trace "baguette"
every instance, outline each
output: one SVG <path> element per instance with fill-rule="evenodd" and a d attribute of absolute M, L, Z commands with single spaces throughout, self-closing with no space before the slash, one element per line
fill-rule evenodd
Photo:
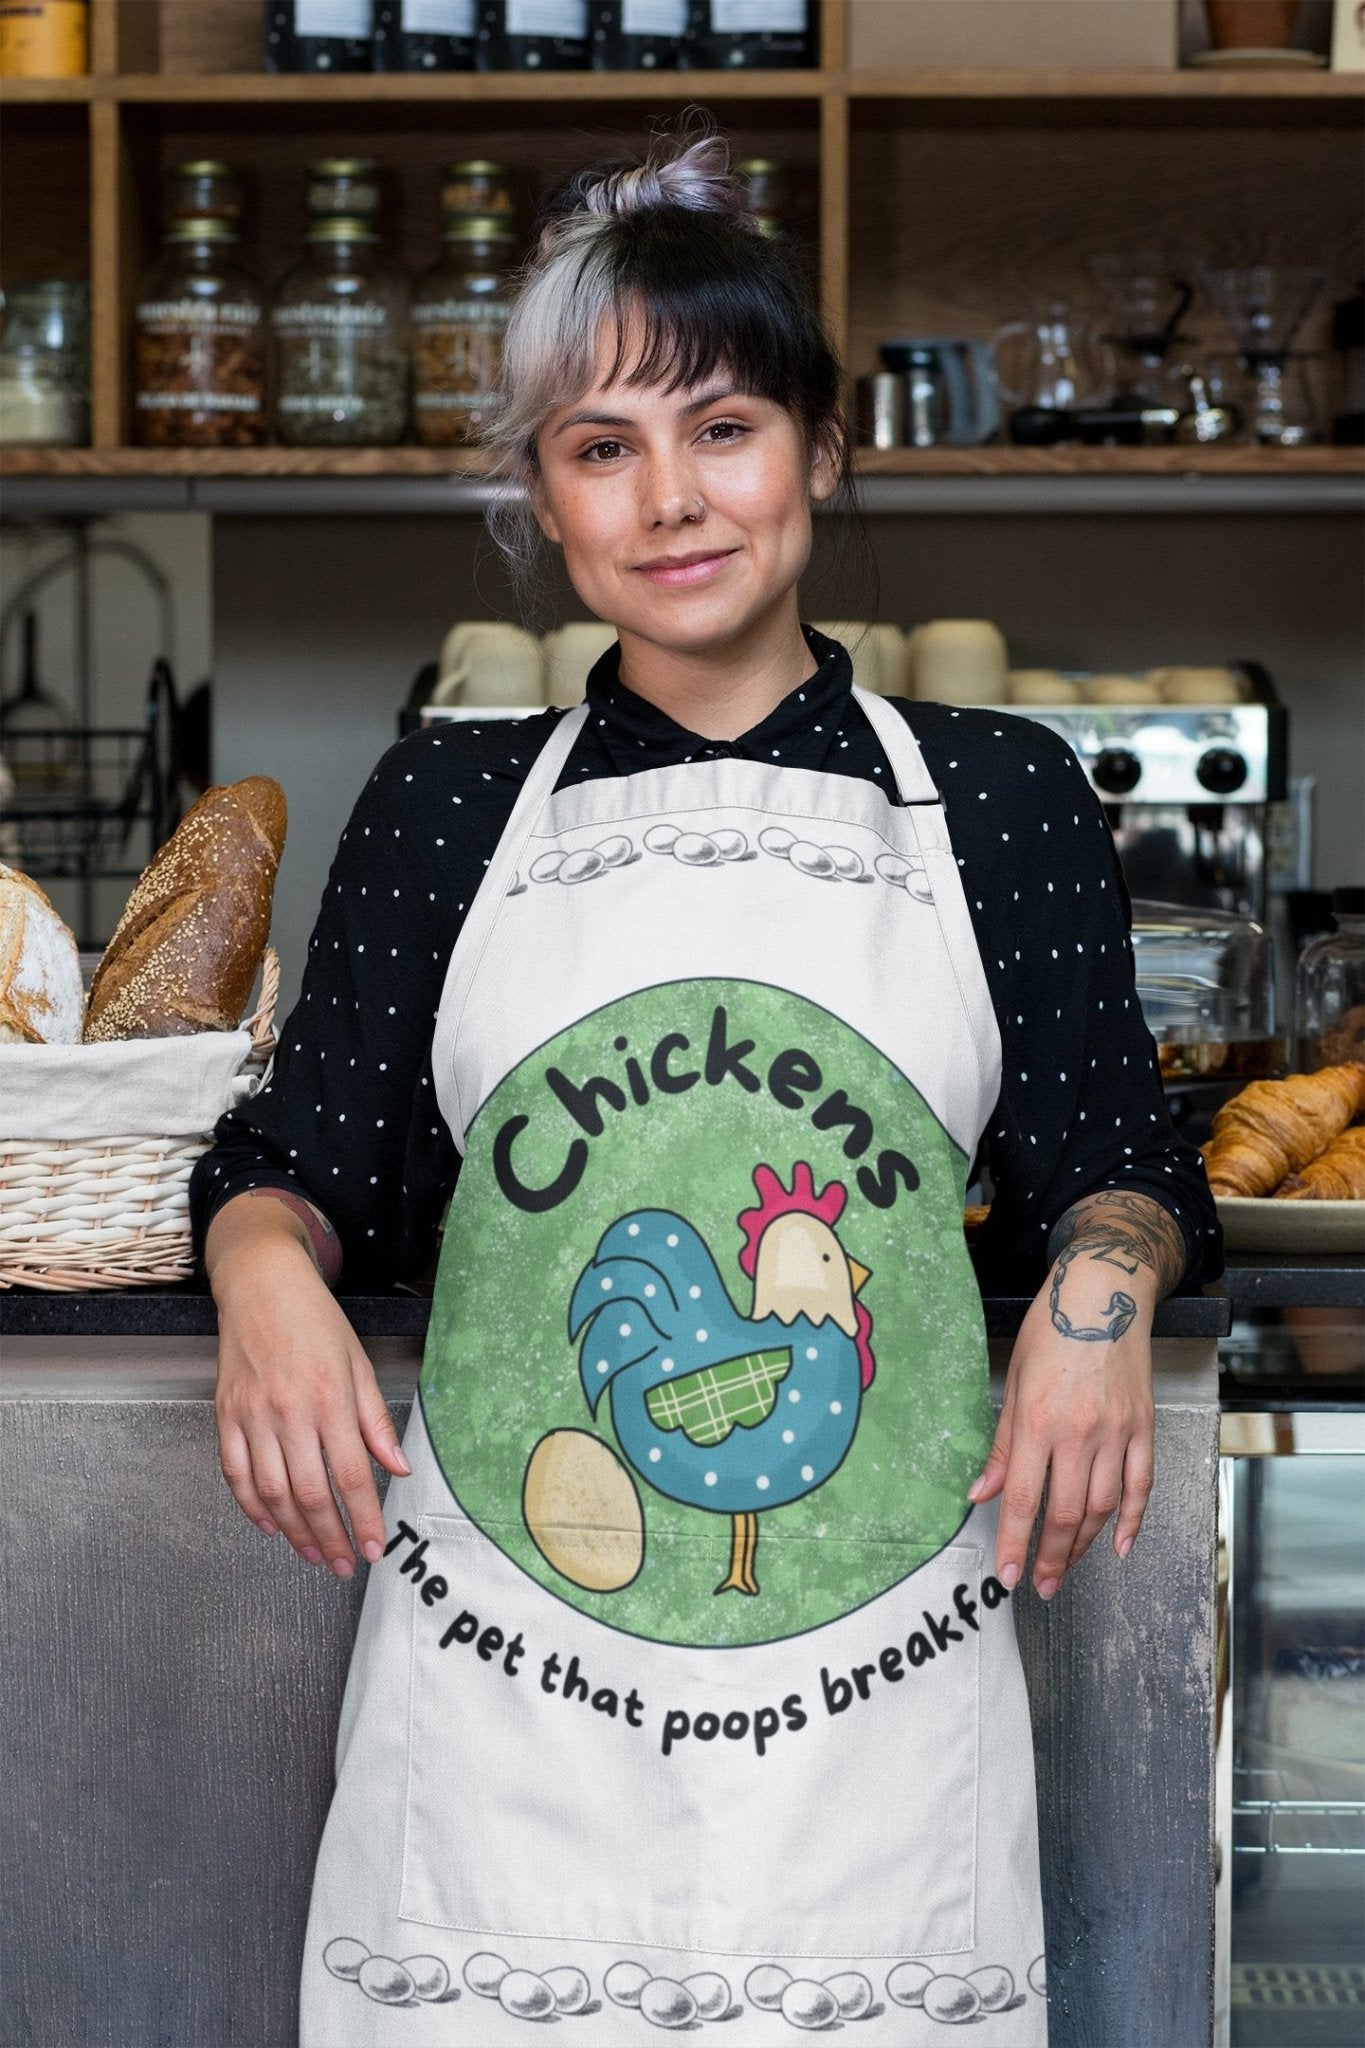
<path fill-rule="evenodd" d="M 1365 1124 L 1349 1127 L 1299 1173 L 1290 1176 L 1275 1191 L 1276 1197 L 1288 1200 L 1365 1200 Z"/>
<path fill-rule="evenodd" d="M 85 1041 L 187 1035 L 202 1030 L 233 1030 L 242 1016 L 268 936 L 274 883 L 287 828 L 284 793 L 270 777 L 253 777 L 204 792 L 140 877 L 92 980 L 84 1033 Z"/>
<path fill-rule="evenodd" d="M 1253 1082 L 1215 1113 L 1211 1138 L 1201 1149 L 1214 1196 L 1257 1197 L 1269 1195 L 1288 1178 L 1301 1172 L 1365 1107 L 1365 1064 L 1350 1061 L 1309 1074 L 1293 1074 L 1282 1080 Z"/>

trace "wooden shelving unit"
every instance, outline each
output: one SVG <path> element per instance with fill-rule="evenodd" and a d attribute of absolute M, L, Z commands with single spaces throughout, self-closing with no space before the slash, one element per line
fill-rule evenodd
<path fill-rule="evenodd" d="M 393 260 L 412 272 L 433 258 L 439 164 L 457 154 L 492 154 L 526 170 L 526 200 L 587 154 L 639 143 L 650 124 L 692 103 L 712 108 L 741 153 L 773 154 L 791 166 L 794 227 L 814 253 L 823 313 L 851 376 L 873 367 L 878 340 L 903 333 L 985 333 L 1024 310 L 1030 293 L 1083 297 L 1085 253 L 1134 243 L 1134 221 L 1179 257 L 1204 249 L 1230 260 L 1324 261 L 1343 290 L 1352 282 L 1362 114 L 1361 80 L 1319 72 L 869 72 L 846 69 L 846 0 L 823 0 L 820 69 L 754 73 L 266 75 L 261 64 L 260 0 L 93 0 L 91 77 L 59 81 L 2 80 L 4 232 L 0 277 L 89 273 L 93 324 L 92 447 L 0 452 L 0 476 L 19 478 L 478 478 L 478 459 L 419 447 L 343 450 L 142 451 L 130 445 L 129 316 L 137 280 L 156 252 L 163 171 L 186 155 L 228 155 L 249 173 L 243 259 L 272 283 L 301 246 L 303 162 L 319 153 L 373 153 L 391 169 L 386 238 Z M 865 455 L 867 477 L 1263 476 L 1340 478 L 1361 472 L 1359 453 L 1341 450 L 944 448 Z"/>

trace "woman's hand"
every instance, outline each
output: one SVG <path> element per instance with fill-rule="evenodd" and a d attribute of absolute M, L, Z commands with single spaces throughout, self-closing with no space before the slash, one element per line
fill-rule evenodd
<path fill-rule="evenodd" d="M 1176 1284 L 1185 1266 L 1185 1246 L 1177 1222 L 1151 1197 L 1108 1192 L 1086 1198 L 1061 1217 L 1048 1246 L 1054 1260 L 1047 1283 L 1028 1309 L 1012 1354 L 999 1424 L 987 1463 L 967 1496 L 976 1503 L 1002 1495 L 996 1558 L 996 1575 L 1011 1589 L 1021 1578 L 1046 1482 L 1048 1503 L 1034 1561 L 1033 1583 L 1041 1598 L 1049 1599 L 1116 1510 L 1113 1545 L 1126 1558 L 1138 1534 L 1153 1481 L 1154 1405 L 1152 1391 L 1151 1326 L 1156 1302 Z"/>
<path fill-rule="evenodd" d="M 318 1223 L 298 1217 L 295 1198 L 277 1199 L 273 1190 L 259 1189 L 227 1201 L 213 1219 L 206 1242 L 206 1264 L 220 1319 L 216 1407 L 221 1467 L 242 1512 L 270 1536 L 281 1530 L 297 1553 L 310 1565 L 326 1560 L 338 1577 L 351 1577 L 356 1557 L 336 1503 L 339 1495 L 360 1552 L 373 1563 L 384 1552 L 385 1528 L 369 1457 L 397 1475 L 411 1471 L 370 1362 L 324 1280 L 318 1261 Z"/>

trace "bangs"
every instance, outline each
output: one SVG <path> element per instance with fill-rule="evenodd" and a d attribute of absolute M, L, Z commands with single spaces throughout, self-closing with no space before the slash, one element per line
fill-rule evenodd
<path fill-rule="evenodd" d="M 605 358 L 607 382 L 659 388 L 668 394 L 723 376 L 735 390 L 778 404 L 794 416 L 809 450 L 840 421 L 838 367 L 796 262 L 782 245 L 763 239 L 744 218 L 671 204 L 620 217 L 579 213 L 557 225 L 551 246 L 529 267 L 504 334 L 498 402 L 480 437 L 503 475 L 525 477 L 538 471 L 537 434 L 555 409 L 578 402 L 596 384 Z"/>
<path fill-rule="evenodd" d="M 611 295 L 605 318 L 615 327 L 615 341 L 605 381 L 658 388 L 668 395 L 723 375 L 736 389 L 792 409 L 806 388 L 811 369 L 809 345 L 802 346 L 810 315 L 782 274 L 783 266 L 763 260 L 771 251 L 751 230 L 724 217 L 700 215 L 693 208 L 662 208 L 631 222 L 608 257 Z"/>

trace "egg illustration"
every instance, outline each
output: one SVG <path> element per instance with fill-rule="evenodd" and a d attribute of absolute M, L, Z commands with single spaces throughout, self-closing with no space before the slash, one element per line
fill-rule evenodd
<path fill-rule="evenodd" d="M 951 2024 L 962 2023 L 975 2017 L 982 2009 L 982 2000 L 976 1988 L 965 1979 L 951 1974 L 942 1974 L 932 1978 L 924 1991 L 923 2004 L 926 2015 L 938 2021 Z"/>
<path fill-rule="evenodd" d="M 675 859 L 686 865 L 716 865 L 721 858 L 719 848 L 709 836 L 697 833 L 684 833 L 677 838 L 672 849 Z"/>
<path fill-rule="evenodd" d="M 827 2027 L 838 2015 L 838 2000 L 824 1984 L 808 1979 L 792 1979 L 783 1991 L 779 2003 L 783 2017 L 791 2024 L 803 2030 L 813 2030 Z"/>
<path fill-rule="evenodd" d="M 627 1585 L 637 1576 L 644 1558 L 644 1517 L 635 1481 L 611 1448 L 589 1432 L 559 1428 L 544 1435 L 532 1450 L 523 1482 L 523 1516 L 533 1541 L 552 1568 L 576 1585 L 591 1591 L 612 1592 Z"/>
<path fill-rule="evenodd" d="M 758 845 L 766 852 L 776 857 L 787 858 L 792 847 L 796 842 L 796 835 L 782 827 L 767 827 L 759 835 Z"/>
<path fill-rule="evenodd" d="M 777 1964 L 757 1965 L 746 1977 L 744 1989 L 750 2002 L 761 2009 L 775 2010 L 780 2008 L 783 1991 L 792 1980 L 789 1972 Z"/>
<path fill-rule="evenodd" d="M 512 1969 L 504 1976 L 498 1988 L 497 1997 L 502 2008 L 513 2016 L 525 2018 L 539 2018 L 554 2010 L 555 2002 L 553 1990 L 537 1973 L 524 1969 Z"/>
<path fill-rule="evenodd" d="M 639 2009 L 643 2017 L 656 2026 L 669 2029 L 687 2026 L 697 2017 L 697 2004 L 693 1995 L 681 1982 L 657 1976 L 647 1981 L 640 1990 Z"/>
<path fill-rule="evenodd" d="M 371 1954 L 361 1966 L 357 1974 L 357 1981 L 362 1991 L 374 2001 L 390 2005 L 403 2004 L 414 1995 L 414 1982 L 406 1968 L 395 1959 Z"/>
<path fill-rule="evenodd" d="M 710 835 L 723 860 L 732 861 L 745 858 L 749 851 L 747 839 L 743 832 L 732 828 L 722 828 L 715 831 Z"/>
<path fill-rule="evenodd" d="M 922 1963 L 909 1961 L 898 1965 L 889 1973 L 886 1982 L 887 1993 L 896 2004 L 905 2007 L 923 2006 L 925 1989 L 935 1976 L 933 1970 Z"/>
<path fill-rule="evenodd" d="M 680 833 L 680 827 L 666 824 L 661 824 L 650 828 L 645 834 L 644 845 L 649 851 L 661 854 L 671 854 Z"/>
<path fill-rule="evenodd" d="M 450 1986 L 450 1975 L 446 1964 L 439 1958 L 429 1955 L 416 1955 L 403 1959 L 401 1967 L 406 1969 L 412 1980 L 414 1995 L 421 2000 L 430 2002 L 443 1999 Z"/>
<path fill-rule="evenodd" d="M 1031 1989 L 1040 1996 L 1047 1997 L 1046 1955 L 1039 1955 L 1030 1965 L 1027 1972 L 1027 1980 Z"/>
<path fill-rule="evenodd" d="M 368 1959 L 370 1952 L 363 1943 L 349 1937 L 338 1937 L 328 1943 L 323 1953 L 324 1964 L 330 1973 L 343 1980 L 355 1981 L 364 1962 Z"/>
<path fill-rule="evenodd" d="M 509 1970 L 509 1964 L 500 1956 L 491 1952 L 479 1952 L 468 1958 L 463 1971 L 464 1981 L 470 1990 L 483 1997 L 497 1998 L 499 1986 Z"/>
<path fill-rule="evenodd" d="M 532 863 L 528 873 L 532 881 L 540 883 L 552 881 L 557 878 L 566 856 L 562 849 L 557 849 L 538 856 Z"/>
<path fill-rule="evenodd" d="M 717 2019 L 729 2008 L 731 2001 L 731 1988 L 724 1977 L 715 1972 L 698 1972 L 684 1979 L 683 1984 L 695 2000 L 698 2017 L 705 2021 Z"/>
<path fill-rule="evenodd" d="M 591 1990 L 589 1979 L 583 1971 L 573 1966 L 558 1966 L 540 1973 L 544 1982 L 549 1986 L 554 1996 L 556 2010 L 568 2013 L 578 2013 L 589 2001 Z"/>
<path fill-rule="evenodd" d="M 860 856 L 850 848 L 835 845 L 824 849 L 841 879 L 856 881 L 865 881 L 870 880 Z"/>
<path fill-rule="evenodd" d="M 616 867 L 629 861 L 633 852 L 632 841 L 625 835 L 614 835 L 598 843 L 595 850 L 608 867 Z"/>
<path fill-rule="evenodd" d="M 650 1980 L 650 1973 L 642 1966 L 632 1961 L 624 1961 L 615 1964 L 607 1971 L 603 1981 L 607 1997 L 620 2006 L 639 2007 L 643 1988 Z"/>
<path fill-rule="evenodd" d="M 980 1998 L 982 2011 L 989 2013 L 1005 2009 L 1013 1998 L 1015 1986 L 1012 1973 L 1004 1966 L 986 1966 L 968 1973 L 965 1981 L 974 1987 Z"/>
<path fill-rule="evenodd" d="M 787 856 L 792 866 L 802 873 L 821 879 L 834 879 L 837 873 L 833 860 L 826 850 L 810 842 L 796 841 L 790 848 Z"/>
<path fill-rule="evenodd" d="M 846 2019 L 860 2018 L 869 2009 L 874 1996 L 873 1985 L 861 1972 L 843 1972 L 826 1979 L 824 1987 L 835 1999 L 839 2017 Z"/>
<path fill-rule="evenodd" d="M 877 857 L 875 864 L 876 872 L 886 881 L 894 886 L 904 886 L 910 870 L 908 861 L 901 856 L 889 853 L 883 853 Z"/>
<path fill-rule="evenodd" d="M 591 879 L 604 872 L 607 864 L 600 853 L 593 849 L 583 849 L 565 857 L 558 871 L 558 879 L 562 884 L 571 885 Z"/>

